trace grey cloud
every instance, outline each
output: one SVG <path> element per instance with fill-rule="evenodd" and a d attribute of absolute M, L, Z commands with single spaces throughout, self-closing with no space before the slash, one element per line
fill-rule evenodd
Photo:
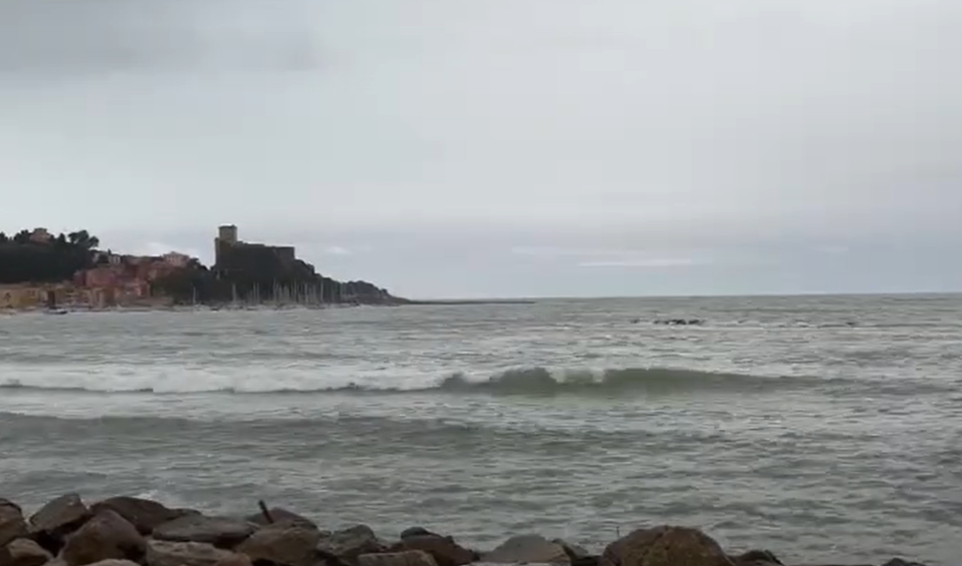
<path fill-rule="evenodd" d="M 7 0 L 0 9 L 0 193 L 42 195 L 0 207 L 1 225 L 89 226 L 120 246 L 164 242 L 207 251 L 215 224 L 236 221 L 251 238 L 296 243 L 318 263 L 443 294 L 496 292 L 508 280 L 522 293 L 559 288 L 559 280 L 610 293 L 615 284 L 582 278 L 578 263 L 645 263 L 685 257 L 700 264 L 666 269 L 664 288 L 763 290 L 876 284 L 856 269 L 901 281 L 915 272 L 919 288 L 958 286 L 954 272 L 933 260 L 938 254 L 958 254 L 962 235 L 962 83 L 952 54 L 962 52 L 962 4 L 951 0 L 761 0 L 645 2 L 552 0 L 231 1 Z M 631 257 L 520 257 L 512 249 L 541 247 L 569 250 L 632 250 Z M 791 278 L 745 271 L 774 264 Z M 922 257 L 940 275 L 924 276 L 913 262 Z M 872 258 L 886 257 L 902 270 L 895 274 Z"/>

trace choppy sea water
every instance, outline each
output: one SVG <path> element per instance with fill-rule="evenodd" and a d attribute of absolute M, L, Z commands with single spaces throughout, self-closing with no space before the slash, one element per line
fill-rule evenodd
<path fill-rule="evenodd" d="M 330 528 L 363 521 L 388 537 L 415 523 L 445 532 L 480 548 L 492 547 L 511 534 L 534 531 L 598 548 L 636 526 L 665 523 L 699 525 L 730 549 L 769 548 L 786 562 L 881 561 L 900 555 L 942 565 L 962 563 L 962 296 L 550 300 L 533 304 L 236 312 L 35 314 L 0 317 L 0 494 L 32 508 L 62 492 L 79 491 L 88 499 L 120 494 L 152 496 L 169 504 L 231 514 L 253 512 L 258 498 L 305 513 Z M 662 318 L 704 319 L 704 325 L 675 327 L 652 324 Z"/>

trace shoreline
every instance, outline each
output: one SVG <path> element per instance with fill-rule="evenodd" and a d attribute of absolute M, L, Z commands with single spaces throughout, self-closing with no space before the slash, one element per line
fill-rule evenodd
<path fill-rule="evenodd" d="M 75 492 L 54 498 L 30 516 L 14 502 L 0 497 L 0 566 L 256 566 L 465 566 L 474 565 L 635 566 L 786 566 L 769 550 L 725 551 L 714 539 L 696 528 L 681 526 L 642 526 L 610 541 L 601 552 L 593 553 L 576 544 L 531 533 L 507 533 L 505 543 L 486 551 L 461 546 L 451 534 L 437 533 L 416 525 L 386 539 L 364 524 L 328 531 L 311 520 L 284 508 L 270 508 L 262 501 L 245 517 L 211 516 L 192 509 L 170 508 L 156 501 L 126 496 L 112 497 L 89 505 Z M 895 558 L 879 566 L 924 566 L 919 563 Z M 810 561 L 792 564 L 818 565 Z"/>

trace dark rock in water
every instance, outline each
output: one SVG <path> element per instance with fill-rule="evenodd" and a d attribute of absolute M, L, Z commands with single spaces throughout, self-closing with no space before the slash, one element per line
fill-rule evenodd
<path fill-rule="evenodd" d="M 226 517 L 214 517 L 197 514 L 184 516 L 156 527 L 153 531 L 153 537 L 158 540 L 178 542 L 192 542 L 207 543 L 222 548 L 232 548 L 252 535 L 257 527 L 245 521 Z"/>
<path fill-rule="evenodd" d="M 411 551 L 371 554 L 363 554 L 358 557 L 358 566 L 437 566 L 430 554 L 422 551 L 412 550 Z"/>
<path fill-rule="evenodd" d="M 235 566 L 242 566 L 250 563 L 250 559 L 245 556 L 227 550 L 219 549 L 207 543 L 185 542 L 175 542 L 151 540 L 148 544 L 145 562 L 147 566 L 221 566 L 228 564 Z"/>
<path fill-rule="evenodd" d="M 483 562 L 507 564 L 529 563 L 552 564 L 570 564 L 571 560 L 562 545 L 550 541 L 539 535 L 520 535 L 511 538 L 495 549 L 482 557 Z"/>
<path fill-rule="evenodd" d="M 450 537 L 443 537 L 436 534 L 427 534 L 425 535 L 411 535 L 403 537 L 401 541 L 390 548 L 389 552 L 401 552 L 415 550 L 424 551 L 431 555 L 438 566 L 463 566 L 476 561 L 479 557 L 476 553 L 459 545 Z"/>
<path fill-rule="evenodd" d="M 106 508 L 98 512 L 78 530 L 68 537 L 60 556 L 69 566 L 82 566 L 109 559 L 124 559 L 138 562 L 146 552 L 146 541 L 134 526 L 120 515 Z"/>
<path fill-rule="evenodd" d="M 723 566 L 732 563 L 717 542 L 697 529 L 672 526 L 662 526 L 648 529 L 638 529 L 607 546 L 599 562 L 600 566 Z"/>
<path fill-rule="evenodd" d="M 49 502 L 33 515 L 29 521 L 29 527 L 32 535 L 44 548 L 55 554 L 64 546 L 66 536 L 80 528 L 92 515 L 77 493 L 69 493 L 61 496 Z"/>
<path fill-rule="evenodd" d="M 317 550 L 317 546 L 322 536 L 317 529 L 294 522 L 279 522 L 262 528 L 234 549 L 246 555 L 254 562 L 266 561 L 279 566 L 313 566 L 321 561 Z"/>
<path fill-rule="evenodd" d="M 149 500 L 125 496 L 106 499 L 93 505 L 90 510 L 95 514 L 102 510 L 107 509 L 114 511 L 136 527 L 138 531 L 145 535 L 151 534 L 156 527 L 186 515 L 198 514 L 197 510 L 171 509 L 159 503 Z"/>
<path fill-rule="evenodd" d="M 317 525 L 312 521 L 294 512 L 281 508 L 274 507 L 268 511 L 275 523 L 296 523 L 311 528 L 318 529 Z M 270 524 L 261 512 L 244 517 L 246 521 L 252 523 L 262 526 Z"/>
<path fill-rule="evenodd" d="M 895 558 L 882 565 L 885 566 L 924 566 L 923 564 L 916 562 L 907 561 L 900 558 Z"/>
<path fill-rule="evenodd" d="M 671 319 L 659 319 L 654 321 L 654 324 L 659 325 L 679 326 L 696 325 L 700 325 L 704 324 L 704 320 L 698 319 L 688 319 L 675 318 Z"/>
<path fill-rule="evenodd" d="M 42 566 L 53 559 L 53 555 L 47 551 L 34 541 L 29 539 L 19 538 L 10 542 L 4 547 L 0 548 L 0 566 Z"/>
<path fill-rule="evenodd" d="M 28 535 L 28 528 L 20 507 L 14 503 L 8 500 L 0 498 L 0 547 L 4 546 L 14 539 L 24 537 Z"/>
<path fill-rule="evenodd" d="M 736 566 L 784 566 L 782 562 L 772 553 L 766 550 L 752 550 L 731 558 Z"/>
<path fill-rule="evenodd" d="M 365 525 L 357 525 L 352 527 L 331 533 L 324 533 L 317 547 L 320 551 L 337 557 L 343 561 L 355 564 L 359 555 L 385 552 L 386 547 L 377 537 L 371 528 Z"/>

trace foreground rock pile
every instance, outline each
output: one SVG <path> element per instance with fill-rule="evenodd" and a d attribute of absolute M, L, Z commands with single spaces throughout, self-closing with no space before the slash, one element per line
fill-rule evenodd
<path fill-rule="evenodd" d="M 488 553 L 462 547 L 452 537 L 439 535 L 418 526 L 404 530 L 395 541 L 380 539 L 368 526 L 360 525 L 337 531 L 322 530 L 310 520 L 284 509 L 270 509 L 244 518 L 208 516 L 190 509 L 172 509 L 153 501 L 130 497 L 115 497 L 87 506 L 77 494 L 67 494 L 52 501 L 28 518 L 17 504 L 0 497 L 0 566 L 279 566 L 441 566 L 538 564 L 564 566 L 778 566 L 783 564 L 769 551 L 753 551 L 738 555 L 727 554 L 716 541 L 696 529 L 667 526 L 639 529 L 608 545 L 599 557 L 563 540 L 549 540 L 537 535 L 517 535 Z M 896 559 L 884 566 L 922 566 Z"/>

